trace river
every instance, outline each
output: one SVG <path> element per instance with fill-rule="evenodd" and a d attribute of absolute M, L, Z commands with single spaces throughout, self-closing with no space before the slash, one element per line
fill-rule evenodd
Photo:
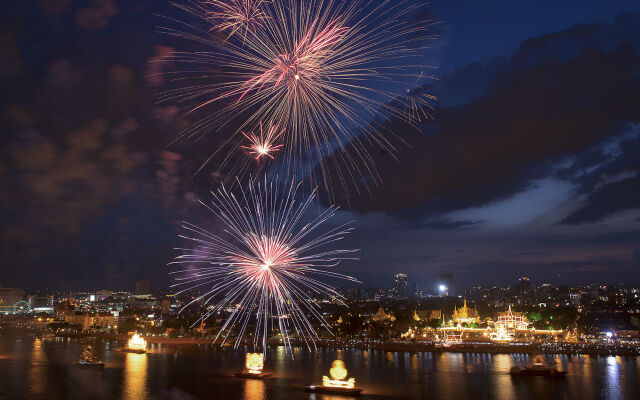
<path fill-rule="evenodd" d="M 103 370 L 85 369 L 74 366 L 88 340 L 62 338 L 46 341 L 30 336 L 0 337 L 0 399 L 121 399 L 134 400 L 155 399 L 188 400 L 195 399 L 264 400 L 277 399 L 338 400 L 346 397 L 308 394 L 303 390 L 306 383 L 319 383 L 335 359 L 342 359 L 358 387 L 363 389 L 362 399 L 496 399 L 500 400 L 553 399 L 640 399 L 640 357 L 556 355 L 544 355 L 546 362 L 568 372 L 567 378 L 513 377 L 508 373 L 511 366 L 529 364 L 530 358 L 527 354 L 430 353 L 391 352 L 325 348 L 316 350 L 297 348 L 287 354 L 283 347 L 269 348 L 265 369 L 276 376 L 270 381 L 249 380 L 225 377 L 243 368 L 245 351 L 219 348 L 211 345 L 149 345 L 149 353 L 141 355 L 117 351 L 121 343 L 105 340 L 91 341 L 97 353 L 107 365 Z"/>

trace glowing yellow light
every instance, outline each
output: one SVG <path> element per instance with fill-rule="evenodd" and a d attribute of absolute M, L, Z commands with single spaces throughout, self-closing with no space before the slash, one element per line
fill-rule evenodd
<path fill-rule="evenodd" d="M 261 374 L 264 365 L 263 362 L 263 353 L 247 353 L 246 357 L 246 361 L 245 365 L 248 372 L 252 374 Z"/>
<path fill-rule="evenodd" d="M 343 380 L 347 377 L 348 372 L 341 360 L 335 360 L 332 364 L 330 371 L 331 380 L 328 376 L 323 376 L 322 385 L 328 387 L 335 387 L 346 388 L 350 389 L 355 387 L 355 379 L 350 377 L 347 381 Z"/>
<path fill-rule="evenodd" d="M 129 339 L 128 344 L 128 348 L 132 350 L 146 350 L 146 341 L 140 336 L 136 333 Z"/>

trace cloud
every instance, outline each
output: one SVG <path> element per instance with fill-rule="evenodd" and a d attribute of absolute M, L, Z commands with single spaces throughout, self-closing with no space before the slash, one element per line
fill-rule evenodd
<path fill-rule="evenodd" d="M 13 34 L 5 32 L 0 34 L 0 76 L 16 76 L 21 70 L 23 62 L 20 52 L 20 48 L 14 39 Z"/>
<path fill-rule="evenodd" d="M 389 120 L 383 127 L 407 139 L 412 148 L 401 150 L 399 163 L 383 153 L 373 151 L 383 184 L 372 188 L 372 194 L 351 199 L 350 205 L 356 210 L 365 212 L 384 211 L 400 215 L 402 209 L 411 209 L 414 216 L 420 212 L 426 215 L 481 206 L 508 198 L 527 189 L 533 182 L 550 177 L 558 162 L 586 151 L 623 131 L 629 122 L 640 120 L 640 76 L 636 72 L 640 63 L 637 49 L 624 41 L 609 43 L 602 49 L 593 45 L 592 36 L 586 36 L 573 29 L 545 38 L 545 46 L 523 45 L 512 59 L 492 77 L 486 93 L 460 105 L 440 108 L 436 112 L 436 122 L 424 124 L 424 133 L 417 135 L 401 121 Z M 618 21 L 613 26 L 595 25 L 591 28 L 603 37 L 626 38 L 640 36 L 640 23 L 631 24 Z M 446 99 L 447 80 L 456 81 L 455 73 L 440 84 L 444 92 L 438 96 Z M 572 48 L 569 56 L 556 50 L 564 46 Z M 497 70 L 493 63 L 488 63 L 491 70 Z M 547 47 L 552 50 L 550 55 L 543 51 Z"/>
<path fill-rule="evenodd" d="M 48 15 L 55 16 L 59 16 L 63 14 L 68 10 L 72 3 L 72 0 L 41 0 L 40 2 L 43 12 Z"/>
<path fill-rule="evenodd" d="M 92 7 L 83 7 L 77 10 L 74 19 L 78 27 L 89 30 L 96 30 L 104 28 L 109 24 L 111 18 L 119 14 L 118 8 L 112 0 L 91 0 Z"/>

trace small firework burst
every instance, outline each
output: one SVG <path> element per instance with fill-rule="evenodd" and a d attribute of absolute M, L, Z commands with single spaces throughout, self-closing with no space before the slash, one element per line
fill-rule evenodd
<path fill-rule="evenodd" d="M 279 137 L 283 134 L 284 130 L 279 130 L 277 125 L 270 124 L 268 129 L 264 130 L 262 122 L 259 122 L 259 133 L 257 134 L 252 132 L 248 134 L 244 132 L 241 133 L 249 140 L 250 144 L 249 146 L 242 146 L 243 149 L 247 150 L 249 154 L 255 158 L 255 160 L 259 161 L 261 157 L 265 156 L 273 159 L 275 158 L 273 154 L 281 149 L 283 145 L 281 144 L 275 144 Z"/>
<path fill-rule="evenodd" d="M 250 29 L 255 29 L 262 25 L 267 16 L 262 7 L 266 0 L 209 0 L 204 3 L 210 7 L 210 11 L 206 13 L 213 25 L 212 29 L 216 29 L 228 32 L 228 36 L 230 37 L 237 33 L 241 35 L 244 41 Z"/>

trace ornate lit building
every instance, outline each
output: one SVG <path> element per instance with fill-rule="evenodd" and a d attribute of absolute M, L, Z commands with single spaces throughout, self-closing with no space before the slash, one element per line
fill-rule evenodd
<path fill-rule="evenodd" d="M 474 306 L 474 309 L 470 309 L 467 305 L 466 299 L 465 297 L 463 307 L 459 309 L 455 308 L 453 314 L 452 319 L 455 324 L 460 324 L 465 323 L 470 324 L 479 322 L 479 317 L 477 309 Z"/>
<path fill-rule="evenodd" d="M 413 317 L 414 321 L 423 321 L 428 322 L 432 320 L 438 320 L 442 318 L 442 314 L 441 310 L 414 310 L 414 314 Z"/>
<path fill-rule="evenodd" d="M 526 330 L 529 324 L 522 313 L 513 312 L 509 305 L 508 311 L 503 313 L 498 313 L 498 319 L 495 323 L 494 328 L 494 332 L 491 333 L 491 339 L 495 341 L 504 342 L 511 342 L 515 337 L 515 332 L 518 330 Z"/>
<path fill-rule="evenodd" d="M 375 322 L 380 322 L 388 320 L 395 321 L 395 318 L 392 313 L 386 314 L 382 306 L 380 306 L 377 312 L 371 319 Z"/>
<path fill-rule="evenodd" d="M 525 316 L 521 313 L 512 311 L 509 305 L 508 311 L 498 314 L 498 319 L 496 323 L 496 327 L 503 326 L 508 329 L 519 330 L 524 330 L 528 329 L 529 324 Z"/>

